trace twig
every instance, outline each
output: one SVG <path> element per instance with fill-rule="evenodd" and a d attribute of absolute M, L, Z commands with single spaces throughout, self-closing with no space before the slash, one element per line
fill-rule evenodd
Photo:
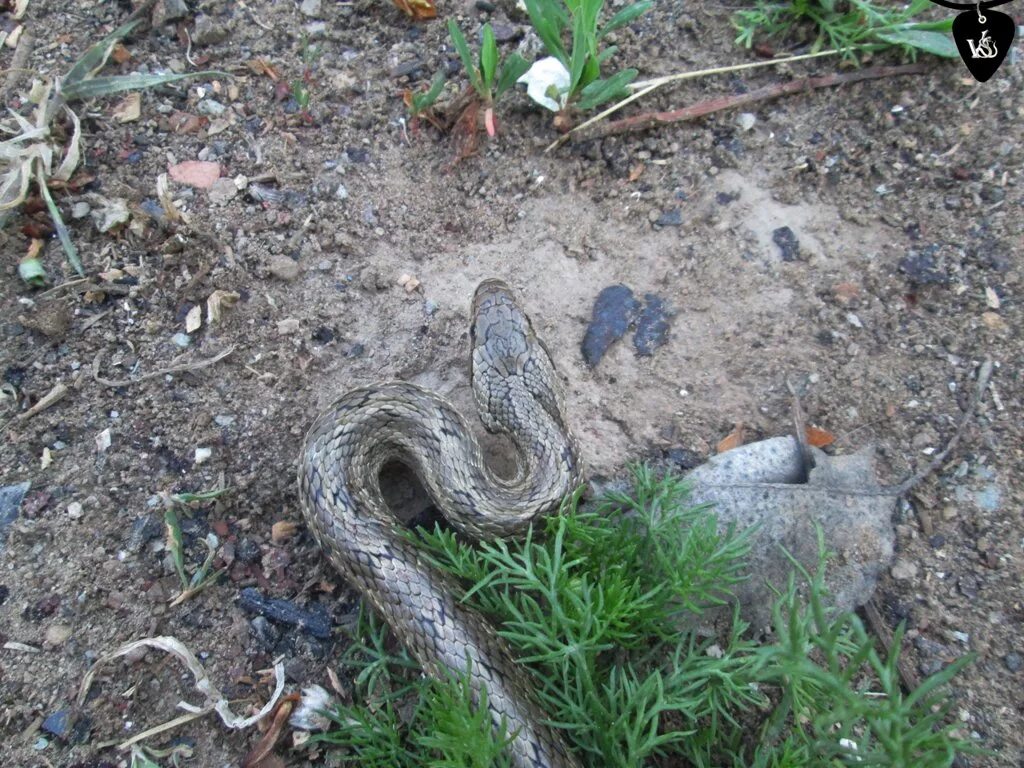
<path fill-rule="evenodd" d="M 200 711 L 187 713 L 162 724 L 152 727 L 133 736 L 125 741 L 118 744 L 117 748 L 122 751 L 128 749 L 131 745 L 148 738 L 174 728 L 198 718 L 202 717 L 214 711 L 212 706 Z"/>
<path fill-rule="evenodd" d="M 787 375 L 786 383 L 792 397 L 792 415 L 794 423 L 795 435 L 800 452 L 802 468 L 802 481 L 805 481 L 814 465 L 814 461 L 808 444 L 805 415 L 800 398 L 795 386 Z"/>
<path fill-rule="evenodd" d="M 580 133 L 590 126 L 662 86 L 670 83 L 713 75 L 773 66 L 843 53 L 843 51 L 832 49 L 815 53 L 792 56 L 777 59 L 684 72 L 630 84 L 630 88 L 634 93 L 572 129 L 569 133 L 561 137 L 546 148 L 545 153 L 550 152 L 572 139 L 573 135 Z"/>
<path fill-rule="evenodd" d="M 974 416 L 978 406 L 983 398 L 993 371 L 994 365 L 992 359 L 986 359 L 979 368 L 975 390 L 953 436 L 942 451 L 935 455 L 931 462 L 925 467 L 890 490 L 897 495 L 902 496 L 915 487 L 943 465 L 947 457 L 956 447 Z"/>
<path fill-rule="evenodd" d="M 31 71 L 26 66 L 29 60 L 34 42 L 33 35 L 24 28 L 20 36 L 9 66 L 6 71 L 7 76 L 0 92 L 0 100 L 7 101 L 9 96 L 18 86 L 25 74 Z"/>
<path fill-rule="evenodd" d="M 650 129 L 657 126 L 695 119 L 717 112 L 800 92 L 882 78 L 923 73 L 928 69 L 922 62 L 914 64 L 872 68 L 846 73 L 838 73 L 817 77 L 809 77 L 763 87 L 745 94 L 720 97 L 675 110 L 641 114 L 611 122 L 579 135 L 568 134 L 572 141 L 587 141 L 607 136 Z"/>
<path fill-rule="evenodd" d="M 91 278 L 83 277 L 71 280 L 57 285 L 37 295 L 37 299 L 45 298 L 66 289 L 91 282 Z"/>
<path fill-rule="evenodd" d="M 138 383 L 165 375 L 191 371 L 209 367 L 219 362 L 234 352 L 236 347 L 232 346 L 213 357 L 203 360 L 170 367 L 148 373 L 133 379 L 110 380 L 99 376 L 99 365 L 103 355 L 103 351 L 99 352 L 93 362 L 93 379 L 102 385 L 109 387 L 120 387 Z"/>
<path fill-rule="evenodd" d="M 881 613 L 875 598 L 871 598 L 862 608 L 869 627 L 883 647 L 888 657 L 899 650 L 893 648 L 894 635 Z M 898 671 L 906 693 L 912 693 L 921 684 L 917 675 L 911 667 L 906 657 L 901 654 L 898 658 L 897 665 Z"/>

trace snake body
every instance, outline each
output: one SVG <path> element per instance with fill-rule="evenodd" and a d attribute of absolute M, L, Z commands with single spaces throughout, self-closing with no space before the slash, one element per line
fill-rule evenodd
<path fill-rule="evenodd" d="M 457 601 L 460 590 L 450 577 L 432 568 L 400 531 L 382 496 L 379 477 L 383 465 L 397 459 L 414 470 L 437 506 L 461 533 L 478 540 L 514 536 L 531 522 L 557 509 L 562 499 L 579 485 L 583 476 L 576 443 L 561 417 L 561 395 L 553 362 L 506 284 L 490 279 L 477 288 L 471 309 L 472 385 L 481 420 L 489 431 L 507 433 L 521 456 L 517 477 L 505 481 L 486 468 L 479 445 L 464 417 L 442 396 L 410 383 L 390 382 L 347 392 L 314 422 L 305 440 L 298 467 L 299 493 L 305 520 L 331 563 L 363 596 L 431 676 L 467 673 L 476 698 L 485 688 L 492 721 L 497 729 L 503 720 L 512 740 L 508 748 L 517 768 L 575 768 L 579 765 L 531 698 L 528 678 L 489 623 Z"/>

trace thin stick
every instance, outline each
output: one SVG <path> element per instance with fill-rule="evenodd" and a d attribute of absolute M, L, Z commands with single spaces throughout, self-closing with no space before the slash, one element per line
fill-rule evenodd
<path fill-rule="evenodd" d="M 923 63 L 873 68 L 847 73 L 838 73 L 825 76 L 801 78 L 793 81 L 766 86 L 744 94 L 716 98 L 676 110 L 640 114 L 605 124 L 579 136 L 568 135 L 572 141 L 586 141 L 612 135 L 645 130 L 661 125 L 691 120 L 717 112 L 800 92 L 882 78 L 923 73 L 928 69 Z"/>
<path fill-rule="evenodd" d="M 94 359 L 93 368 L 93 376 L 95 381 L 107 387 L 120 387 L 138 383 L 165 375 L 191 371 L 209 367 L 219 362 L 234 352 L 236 347 L 232 346 L 213 357 L 200 361 L 169 367 L 148 373 L 133 379 L 112 380 L 104 378 L 99 375 L 99 364 L 103 354 L 102 350 Z"/>
<path fill-rule="evenodd" d="M 887 656 L 891 657 L 893 653 L 897 653 L 902 649 L 894 648 L 894 635 L 884 618 L 877 604 L 877 597 L 873 597 L 862 608 L 868 624 L 885 651 Z M 908 695 L 918 688 L 920 681 L 917 675 L 910 665 L 905 655 L 900 654 L 897 663 L 898 671 L 905 691 Z"/>
<path fill-rule="evenodd" d="M 953 436 L 942 451 L 935 455 L 931 462 L 924 468 L 902 482 L 891 490 L 898 495 L 903 495 L 916 486 L 942 466 L 952 451 L 956 448 L 968 425 L 973 418 L 978 406 L 983 398 L 993 371 L 994 366 L 992 359 L 986 359 L 979 368 L 976 386 L 968 405 L 963 414 Z"/>
<path fill-rule="evenodd" d="M 6 78 L 0 93 L 0 99 L 6 101 L 9 95 L 17 88 L 25 73 L 33 71 L 27 67 L 35 40 L 27 28 L 23 29 L 11 61 L 10 67 L 6 71 Z"/>
<path fill-rule="evenodd" d="M 561 137 L 546 148 L 544 152 L 550 152 L 570 140 L 573 134 L 579 133 L 590 126 L 665 84 L 712 75 L 780 65 L 810 59 L 839 54 L 844 51 L 831 49 L 810 54 L 804 54 L 777 59 L 684 72 L 630 84 L 630 88 L 634 93 L 572 129 L 569 133 Z"/>
<path fill-rule="evenodd" d="M 162 724 L 155 726 L 137 734 L 125 741 L 118 744 L 117 748 L 122 751 L 127 749 L 134 744 L 150 737 L 174 728 L 196 719 L 204 716 L 214 711 L 213 706 L 200 711 L 187 713 Z"/>

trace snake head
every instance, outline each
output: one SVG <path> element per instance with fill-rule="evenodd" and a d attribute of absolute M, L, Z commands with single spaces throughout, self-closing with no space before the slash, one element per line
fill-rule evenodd
<path fill-rule="evenodd" d="M 560 424 L 561 399 L 554 365 L 547 348 L 536 334 L 528 317 L 516 300 L 509 286 L 498 279 L 487 279 L 478 286 L 472 304 L 472 323 L 470 331 L 472 351 L 472 385 L 486 427 L 491 431 L 512 431 L 516 428 L 517 404 L 522 408 L 522 395 L 527 394 Z"/>

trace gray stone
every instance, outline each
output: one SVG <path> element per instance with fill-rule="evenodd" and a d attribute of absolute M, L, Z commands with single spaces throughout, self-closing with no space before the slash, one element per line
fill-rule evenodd
<path fill-rule="evenodd" d="M 63 709 L 52 713 L 45 718 L 41 726 L 42 729 L 48 733 L 62 739 L 66 738 L 71 732 L 72 720 L 71 711 L 67 709 Z"/>
<path fill-rule="evenodd" d="M 1004 658 L 1004 664 L 1009 671 L 1015 673 L 1021 670 L 1022 666 L 1022 659 L 1021 655 L 1015 652 L 1009 652 Z"/>
<path fill-rule="evenodd" d="M 175 22 L 186 18 L 189 12 L 184 0 L 159 0 L 153 8 L 152 19 L 152 23 L 154 27 L 158 27 L 168 23 Z"/>
<path fill-rule="evenodd" d="M 322 4 L 321 0 L 302 0 L 299 10 L 304 15 L 311 18 L 319 18 L 321 15 L 321 8 Z"/>
<path fill-rule="evenodd" d="M 196 16 L 194 28 L 192 34 L 192 40 L 195 45 L 200 46 L 213 45 L 221 42 L 228 37 L 229 31 L 226 26 L 217 22 L 205 14 L 201 14 Z"/>
<path fill-rule="evenodd" d="M 656 226 L 663 227 L 678 227 L 682 225 L 682 214 L 680 208 L 673 208 L 664 211 L 656 218 L 654 222 Z"/>
<path fill-rule="evenodd" d="M 305 25 L 304 29 L 308 38 L 313 40 L 327 38 L 327 24 L 322 21 L 316 21 Z"/>
<path fill-rule="evenodd" d="M 221 115 L 225 112 L 226 108 L 222 103 L 216 100 L 207 98 L 200 101 L 197 107 L 197 111 L 201 114 L 210 117 L 217 117 Z"/>
<path fill-rule="evenodd" d="M 211 203 L 218 205 L 224 205 L 234 198 L 238 194 L 238 189 L 232 179 L 226 177 L 222 177 L 217 179 L 209 189 L 208 194 Z"/>
<path fill-rule="evenodd" d="M 299 274 L 299 265 L 295 260 L 283 255 L 276 255 L 271 258 L 269 266 L 269 270 L 272 275 L 277 278 L 286 281 L 291 281 L 296 279 Z"/>
<path fill-rule="evenodd" d="M 28 480 L 17 484 L 0 487 L 0 547 L 6 538 L 6 530 L 18 517 L 20 505 L 31 484 Z"/>
<path fill-rule="evenodd" d="M 735 588 L 744 618 L 756 627 L 767 626 L 774 597 L 768 585 L 779 588 L 784 586 L 793 568 L 783 549 L 811 573 L 817 568 L 819 557 L 816 528 L 820 525 L 827 550 L 836 554 L 825 572 L 833 606 L 848 610 L 868 602 L 882 573 L 893 560 L 894 532 L 891 520 L 897 497 L 878 486 L 869 449 L 848 456 L 831 457 L 811 447 L 812 466 L 806 480 L 799 447 L 794 437 L 780 437 L 743 446 L 717 456 L 686 475 L 692 486 L 691 503 L 712 503 L 721 529 L 734 524 L 740 531 L 756 526 L 747 560 L 752 577 Z"/>

